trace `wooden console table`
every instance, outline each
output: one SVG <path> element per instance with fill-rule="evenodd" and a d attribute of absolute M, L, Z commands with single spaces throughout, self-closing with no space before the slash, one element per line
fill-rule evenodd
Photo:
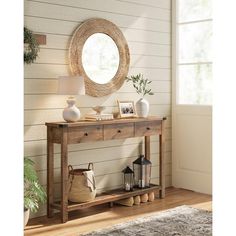
<path fill-rule="evenodd" d="M 61 221 L 65 223 L 68 219 L 68 212 L 100 204 L 112 202 L 129 197 L 138 195 L 150 192 L 150 191 L 159 190 L 161 199 L 165 197 L 165 184 L 164 161 L 165 131 L 165 122 L 166 118 L 150 117 L 146 118 L 117 119 L 106 121 L 81 121 L 73 123 L 57 122 L 46 123 L 47 129 L 47 217 L 53 217 L 53 209 L 58 209 L 61 213 Z M 68 144 L 73 144 L 106 140 L 131 138 L 144 136 L 145 146 L 145 158 L 150 159 L 150 135 L 159 135 L 159 175 L 160 185 L 154 185 L 152 184 L 150 188 L 142 189 L 137 189 L 131 192 L 126 192 L 120 189 L 110 191 L 97 197 L 92 201 L 84 203 L 68 203 Z M 54 201 L 54 143 L 61 144 L 61 201 L 58 203 Z"/>

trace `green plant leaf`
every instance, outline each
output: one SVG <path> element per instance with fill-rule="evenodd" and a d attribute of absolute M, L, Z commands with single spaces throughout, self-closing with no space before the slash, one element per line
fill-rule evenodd
<path fill-rule="evenodd" d="M 132 81 L 133 85 L 133 86 L 138 94 L 142 94 L 142 96 L 145 96 L 146 94 L 153 95 L 152 91 L 151 93 L 151 88 L 147 88 L 147 85 L 151 83 L 153 81 L 149 81 L 149 80 L 144 78 L 143 74 L 139 73 L 140 74 L 130 76 L 130 78 L 128 77 L 126 77 L 126 80 L 127 82 Z"/>
<path fill-rule="evenodd" d="M 28 158 L 24 158 L 24 207 L 31 210 L 32 212 L 36 212 L 37 211 L 39 207 L 39 203 L 44 203 L 46 200 L 46 193 L 42 186 L 40 185 L 37 174 L 34 168 L 34 162 Z"/>

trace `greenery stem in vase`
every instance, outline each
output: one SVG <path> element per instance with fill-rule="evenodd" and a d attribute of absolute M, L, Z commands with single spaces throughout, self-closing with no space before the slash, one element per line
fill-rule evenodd
<path fill-rule="evenodd" d="M 154 94 L 148 86 L 152 81 L 149 80 L 144 78 L 143 74 L 142 74 L 138 73 L 140 74 L 129 76 L 131 77 L 126 77 L 126 81 L 129 82 L 131 81 L 133 83 L 133 87 L 135 88 L 137 93 L 143 97 L 147 94 L 148 95 L 154 95 Z"/>
<path fill-rule="evenodd" d="M 136 74 L 138 75 L 133 75 L 129 77 L 126 77 L 126 82 L 132 82 L 133 86 L 138 94 L 142 96 L 142 98 L 136 103 L 136 107 L 137 113 L 139 117 L 147 117 L 149 112 L 149 102 L 145 99 L 144 98 L 145 95 L 154 95 L 154 93 L 150 90 L 152 89 L 147 87 L 153 82 L 151 81 L 146 78 L 144 78 L 143 74 Z"/>

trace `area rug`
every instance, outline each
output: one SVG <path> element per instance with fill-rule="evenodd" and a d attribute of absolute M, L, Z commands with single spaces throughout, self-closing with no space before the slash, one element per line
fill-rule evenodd
<path fill-rule="evenodd" d="M 127 222 L 115 225 L 111 227 L 104 229 L 91 232 L 92 233 L 83 234 L 83 236 L 134 236 L 208 236 L 212 235 L 212 213 L 208 211 L 197 209 L 191 207 L 185 206 L 181 206 L 151 216 L 140 218 Z"/>

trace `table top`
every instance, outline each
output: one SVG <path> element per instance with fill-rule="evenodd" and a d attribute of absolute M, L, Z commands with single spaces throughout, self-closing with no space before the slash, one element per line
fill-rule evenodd
<path fill-rule="evenodd" d="M 138 117 L 130 118 L 123 118 L 108 120 L 94 121 L 80 120 L 76 122 L 67 122 L 63 121 L 55 122 L 46 122 L 45 125 L 49 127 L 68 127 L 87 126 L 94 125 L 113 124 L 118 124 L 136 122 L 155 121 L 160 121 L 168 119 L 166 117 L 150 116 L 146 118 L 136 118 Z"/>

